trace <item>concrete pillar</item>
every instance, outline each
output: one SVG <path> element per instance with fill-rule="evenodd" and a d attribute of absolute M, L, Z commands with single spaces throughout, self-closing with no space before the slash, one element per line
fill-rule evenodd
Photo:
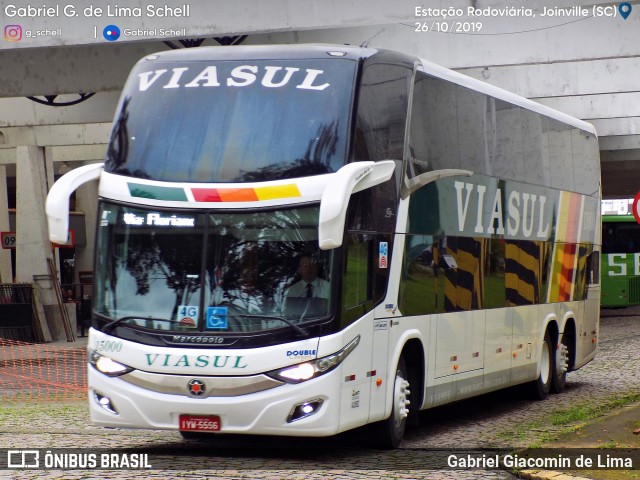
<path fill-rule="evenodd" d="M 8 203 L 6 166 L 0 164 L 0 232 L 5 232 L 10 230 L 9 222 Z M 13 275 L 11 261 L 11 250 L 0 248 L 0 283 L 13 283 Z"/>
<path fill-rule="evenodd" d="M 16 151 L 16 181 L 17 185 L 16 232 L 17 237 L 16 260 L 16 282 L 33 283 L 37 300 L 40 325 L 46 341 L 65 339 L 64 330 L 54 290 L 54 285 L 48 268 L 47 259 L 52 257 L 52 249 L 48 237 L 45 210 L 45 202 L 47 190 L 47 182 L 43 149 L 33 146 L 17 146 Z"/>
<path fill-rule="evenodd" d="M 52 152 L 51 147 L 44 147 L 44 185 L 45 190 L 44 199 L 46 202 L 46 196 L 54 182 L 54 170 Z M 58 273 L 57 281 L 61 283 L 60 273 L 61 267 L 58 248 L 54 248 L 52 251 L 52 257 Z M 48 234 L 48 228 L 47 230 L 47 236 Z"/>

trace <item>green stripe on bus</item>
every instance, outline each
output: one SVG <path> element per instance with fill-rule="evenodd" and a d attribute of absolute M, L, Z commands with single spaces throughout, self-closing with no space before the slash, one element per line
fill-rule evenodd
<path fill-rule="evenodd" d="M 169 187 L 156 186 L 127 182 L 127 183 L 131 196 L 141 198 L 171 201 L 188 201 L 188 200 L 183 188 Z"/>

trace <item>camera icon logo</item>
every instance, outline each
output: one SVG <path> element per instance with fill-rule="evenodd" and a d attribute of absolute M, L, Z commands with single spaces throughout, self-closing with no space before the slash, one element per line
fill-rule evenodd
<path fill-rule="evenodd" d="M 22 31 L 22 27 L 19 25 L 6 25 L 4 29 L 4 39 L 9 42 L 17 42 L 21 40 L 23 32 Z"/>

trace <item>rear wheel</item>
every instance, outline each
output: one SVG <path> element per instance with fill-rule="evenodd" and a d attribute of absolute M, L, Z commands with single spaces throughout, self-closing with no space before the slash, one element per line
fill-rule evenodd
<path fill-rule="evenodd" d="M 565 339 L 565 335 L 560 335 L 560 339 L 554 356 L 554 365 L 552 378 L 551 391 L 553 393 L 560 393 L 564 390 L 566 383 L 566 376 L 569 364 L 569 350 Z"/>
<path fill-rule="evenodd" d="M 401 354 L 397 367 L 394 381 L 392 410 L 390 417 L 379 423 L 379 429 L 376 443 L 379 447 L 387 449 L 393 449 L 399 447 L 402 441 L 406 427 L 410 392 L 405 360 Z"/>
<path fill-rule="evenodd" d="M 534 399 L 542 400 L 546 399 L 550 391 L 555 368 L 554 367 L 554 358 L 553 354 L 554 350 L 552 347 L 551 337 L 548 331 L 547 331 L 544 338 L 542 346 L 540 366 L 540 374 L 537 380 L 533 381 L 530 385 L 531 394 Z"/>

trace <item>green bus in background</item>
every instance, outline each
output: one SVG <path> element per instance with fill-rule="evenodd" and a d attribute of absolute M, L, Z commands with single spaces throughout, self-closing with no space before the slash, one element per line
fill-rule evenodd
<path fill-rule="evenodd" d="M 602 270 L 601 283 L 602 289 L 601 306 L 606 308 L 623 307 L 640 304 L 640 226 L 633 215 L 602 215 Z"/>

